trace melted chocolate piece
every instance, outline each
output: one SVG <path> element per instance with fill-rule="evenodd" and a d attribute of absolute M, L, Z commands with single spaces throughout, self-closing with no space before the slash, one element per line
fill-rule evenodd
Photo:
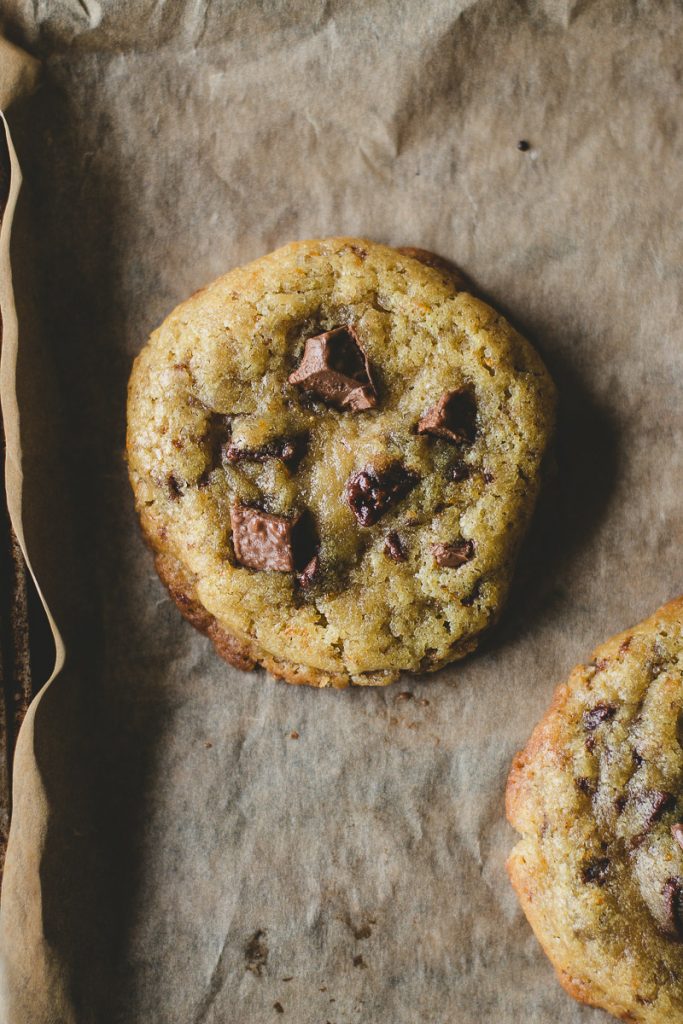
<path fill-rule="evenodd" d="M 585 884 L 596 884 L 600 886 L 604 885 L 607 879 L 611 861 L 607 858 L 598 858 L 585 864 L 582 870 L 582 879 Z"/>
<path fill-rule="evenodd" d="M 429 434 L 444 438 L 454 443 L 472 442 L 475 433 L 476 405 L 472 391 L 468 388 L 461 388 L 445 393 L 431 409 L 420 418 L 417 427 L 417 434 Z"/>
<path fill-rule="evenodd" d="M 615 715 L 617 708 L 613 705 L 603 703 L 599 703 L 593 708 L 583 713 L 582 719 L 584 728 L 590 733 L 597 729 L 599 725 L 611 719 Z"/>
<path fill-rule="evenodd" d="M 472 592 L 461 599 L 461 604 L 466 607 L 471 607 L 480 596 L 482 587 L 482 580 L 477 580 L 474 585 Z"/>
<path fill-rule="evenodd" d="M 174 474 L 169 474 L 166 480 L 169 496 L 172 500 L 178 500 L 182 495 L 182 488 L 180 483 Z"/>
<path fill-rule="evenodd" d="M 460 482 L 466 480 L 470 474 L 470 470 L 466 463 L 459 461 L 450 469 L 449 474 L 451 480 L 455 482 Z"/>
<path fill-rule="evenodd" d="M 301 454 L 302 445 L 300 439 L 278 439 L 258 447 L 241 447 L 233 442 L 227 443 L 223 449 L 223 455 L 227 462 L 233 464 L 243 461 L 251 461 L 262 463 L 271 458 L 278 459 L 288 465 L 297 461 Z"/>
<path fill-rule="evenodd" d="M 464 565 L 474 557 L 474 545 L 472 541 L 460 541 L 462 542 L 444 543 L 437 543 L 432 546 L 432 552 L 438 566 L 445 568 L 458 568 Z"/>
<path fill-rule="evenodd" d="M 231 522 L 233 534 L 233 545 L 237 561 L 243 566 L 258 570 L 269 570 L 281 572 L 292 572 L 295 568 L 294 538 L 293 533 L 299 521 L 299 516 L 292 518 L 270 514 L 253 507 L 235 503 L 231 509 Z"/>
<path fill-rule="evenodd" d="M 678 941 L 683 940 L 683 879 L 679 876 L 669 877 L 663 888 L 664 906 L 664 930 L 669 937 Z"/>
<path fill-rule="evenodd" d="M 347 500 L 359 524 L 364 527 L 373 526 L 389 508 L 404 497 L 415 485 L 418 479 L 417 475 L 406 468 L 402 463 L 396 461 L 383 468 L 377 468 L 370 464 L 353 474 L 349 479 L 346 486 L 346 494 Z"/>
<path fill-rule="evenodd" d="M 675 798 L 670 792 L 657 790 L 647 790 L 637 796 L 637 804 L 644 814 L 643 824 L 640 831 L 633 839 L 633 845 L 638 846 L 643 840 L 666 811 L 675 802 Z"/>
<path fill-rule="evenodd" d="M 224 447 L 230 438 L 232 417 L 211 411 L 208 417 L 203 440 L 206 448 L 207 456 L 207 466 L 205 472 L 206 476 L 221 465 Z"/>
<path fill-rule="evenodd" d="M 671 833 L 674 839 L 683 850 L 683 823 L 677 823 L 671 826 Z"/>
<path fill-rule="evenodd" d="M 303 357 L 299 366 L 288 378 L 289 383 L 300 386 L 304 390 L 310 392 L 337 408 L 358 412 L 377 407 L 377 394 L 371 375 L 368 359 L 353 327 L 340 327 L 306 340 Z"/>
<path fill-rule="evenodd" d="M 594 796 L 597 790 L 597 785 L 595 781 L 585 777 L 577 777 L 575 781 L 576 786 L 579 791 L 588 797 Z"/>
<path fill-rule="evenodd" d="M 383 551 L 386 557 L 397 563 L 404 563 L 407 559 L 407 555 L 401 539 L 396 531 L 390 531 L 386 537 Z"/>

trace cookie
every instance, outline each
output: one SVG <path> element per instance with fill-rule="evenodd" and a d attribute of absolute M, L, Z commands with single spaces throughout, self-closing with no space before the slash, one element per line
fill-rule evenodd
<path fill-rule="evenodd" d="M 551 708 L 535 730 L 525 750 L 516 756 L 507 787 L 508 820 L 523 836 L 509 859 L 508 870 L 526 915 L 567 992 L 579 1000 L 605 1009 L 624 1020 L 649 1024 L 683 1024 L 683 667 L 683 596 L 662 607 L 651 618 L 597 648 L 590 663 L 577 667 L 555 694 Z"/>
<path fill-rule="evenodd" d="M 374 685 L 393 682 L 402 673 L 436 669 L 474 649 L 501 607 L 538 491 L 543 457 L 553 425 L 554 387 L 537 353 L 498 313 L 467 292 L 455 268 L 422 250 L 400 251 L 362 239 L 336 238 L 292 244 L 222 277 L 173 310 L 136 359 L 129 386 L 127 447 L 130 477 L 143 530 L 157 557 L 157 568 L 179 607 L 195 626 L 209 634 L 222 657 L 244 669 L 259 664 L 286 680 L 319 686 Z"/>

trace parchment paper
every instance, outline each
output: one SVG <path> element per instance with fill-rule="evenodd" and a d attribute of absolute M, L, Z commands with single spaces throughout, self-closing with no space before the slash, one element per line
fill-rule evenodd
<path fill-rule="evenodd" d="M 225 2 L 56 2 L 18 5 L 8 14 L 10 34 L 44 59 L 44 87 L 12 112 L 11 124 L 24 172 L 24 213 L 14 265 L 22 338 L 19 371 L 28 547 L 69 651 L 66 670 L 46 691 L 17 762 L 15 814 L 0 914 L 6 1020 L 14 1024 L 66 1021 L 129 1024 L 257 1024 L 281 1018 L 303 1024 L 540 1024 L 603 1020 L 564 996 L 517 906 L 503 868 L 515 836 L 503 820 L 503 791 L 509 763 L 549 701 L 554 685 L 599 642 L 680 592 L 683 574 L 681 270 L 683 9 L 679 2 L 444 0 Z M 132 358 L 172 305 L 224 270 L 295 238 L 341 233 L 430 248 L 456 261 L 539 347 L 560 387 L 558 475 L 546 492 L 505 618 L 483 651 L 451 670 L 377 691 L 319 692 L 229 670 L 171 607 L 138 534 L 123 459 L 125 388 Z"/>

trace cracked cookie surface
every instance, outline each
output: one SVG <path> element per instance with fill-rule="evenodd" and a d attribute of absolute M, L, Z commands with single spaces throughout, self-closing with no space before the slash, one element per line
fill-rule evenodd
<path fill-rule="evenodd" d="M 292 244 L 227 274 L 176 308 L 152 336 L 135 363 L 129 387 L 127 446 L 130 476 L 143 529 L 157 556 L 157 567 L 182 611 L 211 637 L 222 655 L 242 668 L 259 662 L 286 679 L 318 685 L 385 684 L 401 673 L 436 669 L 472 650 L 501 607 L 538 491 L 542 460 L 553 425 L 554 387 L 540 359 L 530 345 L 493 309 L 462 289 L 464 281 L 422 250 L 396 250 L 361 239 L 334 238 Z"/>
<path fill-rule="evenodd" d="M 652 617 L 597 648 L 589 665 L 579 665 L 557 690 L 551 708 L 535 730 L 525 750 L 516 756 L 508 783 L 507 806 L 509 821 L 523 836 L 508 861 L 510 875 L 526 915 L 565 988 L 575 998 L 606 1009 L 622 1019 L 646 1024 L 683 1023 L 683 746 L 683 596 L 662 607 Z"/>

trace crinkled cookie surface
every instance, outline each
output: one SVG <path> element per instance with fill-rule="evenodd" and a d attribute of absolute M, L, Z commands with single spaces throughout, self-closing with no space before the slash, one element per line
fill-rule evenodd
<path fill-rule="evenodd" d="M 651 618 L 598 647 L 590 664 L 579 666 L 557 691 L 551 708 L 515 761 L 508 785 L 507 804 L 510 821 L 523 837 L 509 858 L 509 872 L 527 916 L 566 989 L 578 999 L 600 1006 L 625 1020 L 654 1024 L 683 1023 L 683 746 L 683 597 L 663 606 Z"/>
<path fill-rule="evenodd" d="M 553 425 L 554 388 L 539 356 L 502 316 L 463 289 L 459 278 L 418 250 L 399 251 L 358 238 L 334 238 L 294 243 L 223 276 L 176 308 L 152 336 L 135 363 L 129 387 L 127 444 L 130 476 L 143 529 L 157 556 L 157 568 L 186 617 L 210 635 L 222 655 L 245 669 L 259 663 L 288 680 L 318 685 L 381 684 L 394 681 L 401 671 L 430 671 L 466 654 L 495 618 L 508 589 L 516 555 L 537 496 L 542 460 Z"/>

